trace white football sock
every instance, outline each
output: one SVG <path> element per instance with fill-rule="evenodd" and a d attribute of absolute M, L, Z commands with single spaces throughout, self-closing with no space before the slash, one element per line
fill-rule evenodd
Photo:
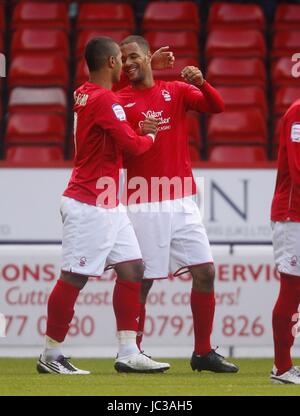
<path fill-rule="evenodd" d="M 134 331 L 118 331 L 117 334 L 119 350 L 118 351 L 118 357 L 120 358 L 128 356 L 133 354 L 140 353 L 140 352 L 136 344 L 136 337 L 137 333 Z"/>
<path fill-rule="evenodd" d="M 47 336 L 45 338 L 45 348 L 43 354 L 43 359 L 48 362 L 53 361 L 54 361 L 62 354 L 60 346 L 61 346 L 61 343 L 58 342 Z"/>

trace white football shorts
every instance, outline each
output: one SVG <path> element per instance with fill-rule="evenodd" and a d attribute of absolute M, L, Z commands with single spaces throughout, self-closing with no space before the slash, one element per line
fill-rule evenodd
<path fill-rule="evenodd" d="M 213 263 L 213 259 L 210 246 L 204 225 L 203 225 L 199 208 L 191 196 L 185 198 L 168 201 L 128 205 L 128 215 L 133 225 L 139 244 L 145 264 L 145 268 L 144 279 L 162 279 L 168 277 L 169 271 L 177 275 L 187 272 L 189 266 L 204 264 L 209 263 Z"/>
<path fill-rule="evenodd" d="M 122 262 L 138 260 L 142 259 L 140 248 L 131 223 L 127 215 L 126 210 L 121 204 L 117 207 L 109 209 L 94 206 L 63 196 L 61 203 L 61 212 L 63 224 L 62 249 L 62 270 L 89 276 L 101 276 L 106 266 L 113 266 Z"/>
<path fill-rule="evenodd" d="M 275 261 L 277 269 L 280 273 L 288 274 L 300 277 L 300 222 L 272 222 L 273 240 L 273 248 Z"/>

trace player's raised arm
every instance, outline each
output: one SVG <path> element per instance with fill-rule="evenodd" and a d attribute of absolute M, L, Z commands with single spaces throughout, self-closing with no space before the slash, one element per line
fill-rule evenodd
<path fill-rule="evenodd" d="M 209 84 L 204 78 L 202 73 L 200 69 L 196 67 L 192 66 L 187 66 L 182 70 L 181 75 L 184 80 L 190 84 L 189 86 L 187 83 L 184 93 L 184 97 L 187 109 L 198 111 L 200 112 L 217 113 L 224 111 L 225 108 L 223 99 L 216 89 Z"/>
<path fill-rule="evenodd" d="M 154 126 L 146 131 L 145 135 L 138 135 L 131 127 L 127 121 L 125 112 L 123 108 L 115 98 L 113 93 L 108 96 L 107 94 L 98 108 L 96 116 L 96 124 L 108 133 L 109 137 L 116 142 L 119 147 L 128 154 L 135 155 L 141 154 L 149 150 L 153 145 L 157 132 L 157 128 Z"/>

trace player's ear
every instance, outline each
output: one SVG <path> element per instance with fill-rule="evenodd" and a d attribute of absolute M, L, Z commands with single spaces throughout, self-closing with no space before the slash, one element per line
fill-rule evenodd
<path fill-rule="evenodd" d="M 113 56 L 109 56 L 108 60 L 108 64 L 109 68 L 114 68 L 114 67 L 116 63 L 116 58 Z"/>

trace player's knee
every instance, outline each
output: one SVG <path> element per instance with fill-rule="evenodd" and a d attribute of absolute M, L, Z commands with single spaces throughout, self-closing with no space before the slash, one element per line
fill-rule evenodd
<path fill-rule="evenodd" d="M 144 273 L 144 265 L 142 261 L 138 261 L 134 262 L 127 262 L 116 266 L 115 269 L 119 279 L 124 280 L 135 282 L 138 282 L 142 280 Z"/>
<path fill-rule="evenodd" d="M 69 284 L 81 290 L 84 287 L 88 280 L 88 278 L 89 277 L 78 274 L 68 272 L 64 271 L 61 271 L 60 279 Z"/>
<path fill-rule="evenodd" d="M 193 288 L 199 291 L 204 291 L 209 292 L 213 290 L 214 289 L 215 269 L 213 264 L 207 264 L 209 265 L 195 266 L 195 268 L 191 268 L 191 272 L 193 277 Z"/>

